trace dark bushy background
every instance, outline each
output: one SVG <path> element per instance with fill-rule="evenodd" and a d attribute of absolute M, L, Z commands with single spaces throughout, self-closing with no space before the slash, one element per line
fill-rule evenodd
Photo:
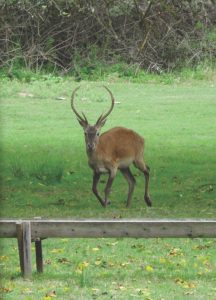
<path fill-rule="evenodd" d="M 0 0 L 0 66 L 10 71 L 16 66 L 20 65 L 35 70 L 61 70 L 64 74 L 70 72 L 79 74 L 80 68 L 86 68 L 86 72 L 91 72 L 99 64 L 111 64 L 119 62 L 136 65 L 138 69 L 142 68 L 152 71 L 160 72 L 165 70 L 170 71 L 185 66 L 193 66 L 205 61 L 214 62 L 216 57 L 216 0 L 181 0 L 162 0 L 158 1 L 136 0 L 119 0 L 115 1 L 109 0 L 50 0 L 46 1 L 40 0 L 22 1 L 8 0 Z"/>

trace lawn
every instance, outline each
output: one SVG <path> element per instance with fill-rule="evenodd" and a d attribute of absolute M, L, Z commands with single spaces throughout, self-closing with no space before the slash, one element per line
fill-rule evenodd
<path fill-rule="evenodd" d="M 53 78 L 46 80 L 40 80 L 29 83 L 22 83 L 15 80 L 1 82 L 1 176 L 1 217 L 33 217 L 37 216 L 63 218 L 122 218 L 126 217 L 145 218 L 177 218 L 190 217 L 215 218 L 216 206 L 216 141 L 215 137 L 216 93 L 216 86 L 214 82 L 198 81 L 168 84 L 152 83 L 142 84 L 126 82 L 106 83 L 113 92 L 117 102 L 102 131 L 115 126 L 123 126 L 135 130 L 146 139 L 145 160 L 151 169 L 150 192 L 153 204 L 153 208 L 148 208 L 143 200 L 144 188 L 144 177 L 138 170 L 132 167 L 137 182 L 130 209 L 126 209 L 127 183 L 119 172 L 113 185 L 111 199 L 112 204 L 104 210 L 91 192 L 92 172 L 88 166 L 82 129 L 76 119 L 70 108 L 70 96 L 72 91 L 78 84 L 69 79 Z M 2 240 L 0 262 L 3 279 L 1 291 L 4 299 L 124 299 L 216 299 L 216 241 L 212 239 L 145 239 L 47 239 L 44 243 L 45 273 L 39 276 L 35 273 L 31 282 L 25 282 L 20 278 L 16 240 Z M 82 82 L 76 100 L 76 104 L 79 110 L 85 112 L 91 124 L 110 104 L 109 96 L 99 83 Z M 102 194 L 106 180 L 105 174 L 100 183 L 100 189 Z"/>

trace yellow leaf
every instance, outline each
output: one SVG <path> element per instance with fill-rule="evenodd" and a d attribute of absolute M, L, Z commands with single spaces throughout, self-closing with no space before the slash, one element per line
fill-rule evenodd
<path fill-rule="evenodd" d="M 166 259 L 162 257 L 160 257 L 159 262 L 164 264 L 167 263 L 167 259 Z"/>
<path fill-rule="evenodd" d="M 92 291 L 95 292 L 99 292 L 99 289 L 97 288 L 92 288 Z"/>
<path fill-rule="evenodd" d="M 124 267 L 130 264 L 129 262 L 123 262 L 125 263 L 120 263 L 120 266 L 123 267 Z"/>
<path fill-rule="evenodd" d="M 126 287 L 125 287 L 121 285 L 118 287 L 120 290 L 126 290 Z"/>
<path fill-rule="evenodd" d="M 54 249 L 49 252 L 53 253 L 60 253 L 64 252 L 64 249 Z"/>
<path fill-rule="evenodd" d="M 149 272 L 153 272 L 154 270 L 154 268 L 152 266 L 148 265 L 145 267 L 145 270 Z"/>
<path fill-rule="evenodd" d="M 30 294 L 34 292 L 28 288 L 24 288 L 22 291 L 23 294 Z"/>
<path fill-rule="evenodd" d="M 176 283 L 180 285 L 184 288 L 188 289 L 189 288 L 195 288 L 196 286 L 196 284 L 192 282 L 183 280 L 184 279 L 177 278 L 175 281 Z"/>
<path fill-rule="evenodd" d="M 185 259 L 181 259 L 179 263 L 177 264 L 183 267 L 185 267 L 187 264 Z"/>
<path fill-rule="evenodd" d="M 112 242 L 105 244 L 108 246 L 114 246 L 118 244 L 118 241 L 116 242 L 110 243 Z"/>
<path fill-rule="evenodd" d="M 193 295 L 195 293 L 192 291 L 188 291 L 183 294 L 185 295 Z"/>
<path fill-rule="evenodd" d="M 183 256 L 182 250 L 179 248 L 174 248 L 172 249 L 171 249 L 168 255 L 171 256 Z"/>
<path fill-rule="evenodd" d="M 0 257 L 0 261 L 5 261 L 9 259 L 9 257 L 4 255 L 3 255 L 1 256 Z"/>
<path fill-rule="evenodd" d="M 97 247 L 93 248 L 92 247 L 92 251 L 94 251 L 95 252 L 101 250 Z"/>
<path fill-rule="evenodd" d="M 101 260 L 97 260 L 96 262 L 95 260 L 95 265 L 98 266 L 103 262 Z"/>
<path fill-rule="evenodd" d="M 61 241 L 67 243 L 69 240 L 70 239 L 64 238 L 62 239 L 61 240 Z"/>
<path fill-rule="evenodd" d="M 42 300 L 51 300 L 53 299 L 49 296 L 45 296 L 45 298 L 44 296 Z"/>
<path fill-rule="evenodd" d="M 85 261 L 82 263 L 82 264 L 84 268 L 88 267 L 89 265 L 89 263 Z"/>
<path fill-rule="evenodd" d="M 77 268 L 76 271 L 76 272 L 82 274 L 80 273 L 84 273 L 83 272 L 89 265 L 89 263 L 85 261 L 81 263 L 80 263 Z"/>

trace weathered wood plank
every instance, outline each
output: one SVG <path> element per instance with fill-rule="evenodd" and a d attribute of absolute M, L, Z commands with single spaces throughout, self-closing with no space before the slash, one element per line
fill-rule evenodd
<path fill-rule="evenodd" d="M 81 237 L 85 238 L 96 237 L 143 237 L 147 238 L 154 237 L 216 237 L 216 223 L 205 221 L 207 222 L 181 221 L 141 221 L 131 221 L 125 220 L 118 221 L 94 221 L 79 222 L 73 221 L 67 223 L 51 221 L 52 223 L 48 222 L 38 223 L 32 223 L 32 236 L 47 237 Z"/>
<path fill-rule="evenodd" d="M 17 237 L 17 230 L 16 225 L 17 223 L 21 223 L 21 220 L 17 219 L 10 220 L 4 219 L 0 219 L 0 237 L 9 237 L 7 238 L 15 237 L 13 238 Z"/>
<path fill-rule="evenodd" d="M 38 220 L 32 219 L 34 220 L 27 220 L 31 222 L 31 235 L 32 239 L 38 238 L 55 237 L 66 237 L 77 238 L 81 237 L 85 238 L 108 237 L 138 237 L 143 238 L 166 237 L 182 238 L 187 237 L 216 237 L 216 219 L 135 219 L 101 220 L 88 219 L 80 220 L 68 219 L 48 220 L 44 219 Z M 0 219 L 0 237 L 16 237 L 16 222 L 19 220 L 6 220 Z"/>

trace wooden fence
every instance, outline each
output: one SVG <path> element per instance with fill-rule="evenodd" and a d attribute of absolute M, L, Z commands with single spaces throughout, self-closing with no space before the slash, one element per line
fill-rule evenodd
<path fill-rule="evenodd" d="M 33 219 L 0 219 L 0 237 L 5 238 L 17 238 L 18 243 L 20 266 L 22 274 L 25 278 L 31 278 L 32 272 L 31 249 L 31 242 L 35 242 L 36 260 L 37 272 L 43 272 L 42 240 L 46 238 L 66 237 L 75 238 L 114 238 L 118 237 L 139 238 L 192 238 L 203 237 L 216 238 L 216 219 L 117 219 L 105 220 L 85 219 L 81 220 L 71 219 L 44 219 L 37 218 Z"/>

